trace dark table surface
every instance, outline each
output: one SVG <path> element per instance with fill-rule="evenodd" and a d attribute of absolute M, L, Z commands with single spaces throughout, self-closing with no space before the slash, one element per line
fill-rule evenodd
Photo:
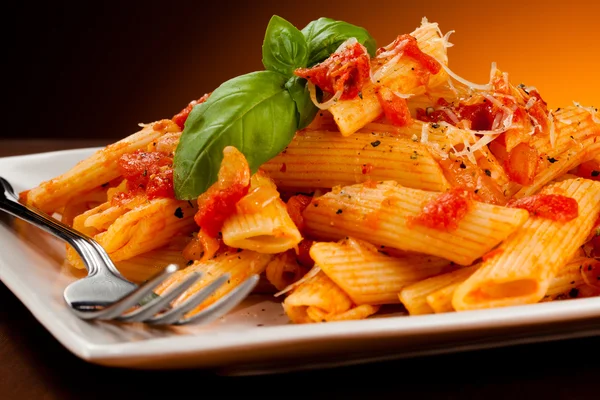
<path fill-rule="evenodd" d="M 33 399 L 126 398 L 183 397 L 185 391 L 187 397 L 198 398 L 219 393 L 219 397 L 284 398 L 385 398 L 502 399 L 506 398 L 555 399 L 600 399 L 600 337 L 567 340 L 461 353 L 392 361 L 332 369 L 253 377 L 227 377 L 200 370 L 168 371 L 141 371 L 107 368 L 86 363 L 70 353 L 49 334 L 9 290 L 0 282 L 0 400 Z M 14 141 L 0 140 L 0 157 L 61 149 L 102 145 L 103 141 Z"/>

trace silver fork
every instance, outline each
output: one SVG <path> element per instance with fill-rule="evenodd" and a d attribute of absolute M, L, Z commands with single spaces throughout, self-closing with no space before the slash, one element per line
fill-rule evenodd
<path fill-rule="evenodd" d="M 201 278 L 201 274 L 193 273 L 174 288 L 160 297 L 153 290 L 179 269 L 177 265 L 172 264 L 140 286 L 125 279 L 117 269 L 104 249 L 95 240 L 73 229 L 39 210 L 20 203 L 18 198 L 9 182 L 0 176 L 0 209 L 41 229 L 68 243 L 76 250 L 83 260 L 88 272 L 88 276 L 72 283 L 65 288 L 63 297 L 70 308 L 78 317 L 88 320 L 98 319 L 107 320 L 111 319 L 127 322 L 143 322 L 155 325 L 198 323 L 207 323 L 222 316 L 238 304 L 251 292 L 258 282 L 258 275 L 253 275 L 216 302 L 200 312 L 189 317 L 184 316 L 202 302 L 230 278 L 228 274 L 221 276 L 176 307 L 170 307 L 170 303 Z"/>

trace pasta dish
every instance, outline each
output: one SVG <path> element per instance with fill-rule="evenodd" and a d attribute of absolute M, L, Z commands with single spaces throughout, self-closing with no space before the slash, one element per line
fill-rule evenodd
<path fill-rule="evenodd" d="M 179 304 L 226 272 L 232 278 L 189 314 L 208 307 L 254 273 L 262 277 L 258 290 L 280 299 L 283 309 L 293 323 L 304 323 L 364 319 L 379 312 L 381 306 L 399 304 L 411 315 L 495 308 L 600 295 L 600 114 L 597 109 L 576 103 L 551 110 L 535 87 L 512 83 L 507 72 L 492 64 L 488 83 L 473 83 L 451 71 L 448 61 L 451 31 L 444 34 L 436 23 L 423 19 L 418 27 L 380 48 L 364 28 L 326 18 L 313 21 L 301 30 L 275 15 L 267 27 L 262 49 L 263 70 L 236 77 L 191 102 L 175 116 L 140 125 L 139 131 L 98 151 L 63 174 L 20 194 L 22 201 L 56 217 L 99 242 L 126 277 L 140 282 L 172 262 L 182 268 L 155 290 L 159 296 L 166 293 L 189 274 L 201 270 L 204 276 L 172 303 Z M 83 269 L 83 262 L 73 248 L 67 248 L 66 259 L 73 268 Z"/>

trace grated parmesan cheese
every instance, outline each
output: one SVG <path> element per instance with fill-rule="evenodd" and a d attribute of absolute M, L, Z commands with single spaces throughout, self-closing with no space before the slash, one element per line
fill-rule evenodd
<path fill-rule="evenodd" d="M 600 118 L 598 109 L 592 106 L 588 107 L 583 106 L 579 103 L 573 100 L 573 104 L 577 107 L 585 110 L 589 112 L 591 116 L 594 123 L 600 123 Z"/>
<path fill-rule="evenodd" d="M 274 297 L 278 297 L 294 289 L 318 274 L 321 270 L 321 268 L 316 265 L 302 277 L 302 278 L 288 286 L 279 292 L 274 294 Z"/>

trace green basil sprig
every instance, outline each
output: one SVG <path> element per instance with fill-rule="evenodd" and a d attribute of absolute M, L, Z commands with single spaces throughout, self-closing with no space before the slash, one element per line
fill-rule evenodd
<path fill-rule="evenodd" d="M 223 158 L 223 149 L 228 146 L 234 146 L 245 155 L 252 172 L 256 172 L 260 166 L 281 152 L 289 143 L 297 130 L 306 127 L 312 120 L 318 110 L 312 103 L 305 80 L 293 75 L 295 69 L 313 65 L 327 58 L 345 40 L 354 37 L 367 48 L 370 54 L 375 54 L 375 42 L 365 29 L 344 22 L 324 18 L 311 22 L 301 31 L 281 17 L 273 16 L 267 27 L 262 47 L 264 71 L 249 73 L 229 80 L 214 90 L 206 102 L 195 106 L 187 118 L 174 159 L 174 186 L 177 199 L 192 200 L 205 191 L 217 180 L 219 168 Z"/>

